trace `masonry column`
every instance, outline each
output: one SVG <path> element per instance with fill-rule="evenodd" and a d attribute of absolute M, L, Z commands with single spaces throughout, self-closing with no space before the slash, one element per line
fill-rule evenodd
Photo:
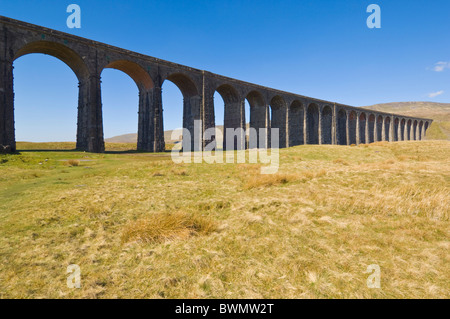
<path fill-rule="evenodd" d="M 290 147 L 290 136 L 289 129 L 290 131 L 289 123 L 290 109 L 289 105 L 291 104 L 286 104 L 286 113 L 285 120 L 286 118 L 285 125 L 285 129 L 286 127 L 285 134 L 286 134 L 285 141 L 285 146 L 283 146 L 287 148 Z"/>
<path fill-rule="evenodd" d="M 373 130 L 374 142 L 378 142 L 378 115 L 375 114 L 374 117 L 374 126 Z"/>
<path fill-rule="evenodd" d="M 265 127 L 264 125 L 265 130 L 265 134 L 263 138 L 262 148 L 269 148 L 271 147 L 270 142 L 270 133 L 271 128 L 270 113 L 270 106 L 271 105 L 267 104 L 265 106 Z"/>
<path fill-rule="evenodd" d="M 12 61 L 8 61 L 4 58 L 1 58 L 0 63 L 0 144 L 4 146 L 10 146 L 12 152 L 16 150 L 15 132 L 14 123 L 14 102 L 13 79 L 13 68 Z"/>
<path fill-rule="evenodd" d="M 366 112 L 365 117 L 366 115 L 365 124 L 365 142 L 366 144 L 370 144 L 369 127 L 369 122 L 370 114 L 367 114 Z"/>
<path fill-rule="evenodd" d="M 152 96 L 153 100 L 153 104 L 151 108 L 154 111 L 152 112 L 153 118 L 153 134 L 154 138 L 153 143 L 153 152 L 164 152 L 165 150 L 164 126 L 163 121 L 162 93 L 162 89 L 159 87 L 154 87 Z"/>
<path fill-rule="evenodd" d="M 350 134 L 349 123 L 349 118 L 350 112 L 346 111 L 345 110 L 346 114 L 346 145 L 350 145 L 350 139 L 349 132 Z"/>
<path fill-rule="evenodd" d="M 403 139 L 404 141 L 408 141 L 409 140 L 408 131 L 408 123 L 407 119 L 404 119 L 405 122 L 403 130 L 403 134 L 404 138 Z"/>
<path fill-rule="evenodd" d="M 215 91 L 212 91 L 203 71 L 203 107 L 202 105 L 203 111 L 203 133 L 208 129 L 213 129 L 213 135 L 209 138 L 204 137 L 202 145 L 203 149 L 209 144 L 217 141 L 215 127 L 215 116 L 214 99 L 214 95 Z M 225 137 L 223 140 L 223 146 L 225 150 Z M 217 145 L 215 144 L 214 148 L 217 149 Z M 225 133 L 225 126 L 224 131 Z"/>
<path fill-rule="evenodd" d="M 382 120 L 382 141 L 386 141 L 385 126 L 385 121 L 386 119 L 383 115 Z"/>
<path fill-rule="evenodd" d="M 318 115 L 318 144 L 321 145 L 322 145 L 322 138 L 323 140 L 322 133 L 322 113 L 323 107 L 319 106 L 318 109 L 319 114 Z"/>
<path fill-rule="evenodd" d="M 424 140 L 425 136 L 425 131 L 426 133 L 425 128 L 425 123 L 427 122 L 423 122 L 422 129 L 421 140 Z"/>
<path fill-rule="evenodd" d="M 238 147 L 238 150 L 245 150 L 246 148 L 246 130 L 245 109 L 245 98 L 243 99 L 241 99 L 239 103 L 240 119 L 240 126 L 242 130 L 242 134 L 240 138 L 240 143 Z"/>
<path fill-rule="evenodd" d="M 183 128 L 188 130 L 190 133 L 190 140 L 183 136 L 183 140 L 182 144 L 183 150 L 197 151 L 201 151 L 203 147 L 203 134 L 202 132 L 204 127 L 202 113 L 202 96 L 197 95 L 195 96 L 184 96 L 183 101 Z"/>
<path fill-rule="evenodd" d="M 392 116 L 390 116 L 389 131 L 389 142 L 393 142 L 395 141 L 394 136 L 394 125 L 395 125 L 394 121 L 394 117 Z"/>
<path fill-rule="evenodd" d="M 336 108 L 336 104 L 333 105 L 332 114 L 332 145 L 336 145 L 337 143 L 337 127 L 336 123 L 337 117 Z"/>
<path fill-rule="evenodd" d="M 359 145 L 360 143 L 360 114 L 362 113 L 356 112 L 356 145 Z"/>
<path fill-rule="evenodd" d="M 87 78 L 81 80 L 79 84 L 79 97 L 78 116 L 77 139 L 77 148 L 90 152 L 101 153 L 105 151 L 104 144 L 102 117 L 101 88 L 101 83 L 100 76 L 96 75 L 92 75 Z"/>
<path fill-rule="evenodd" d="M 138 140 L 137 149 L 141 151 L 149 151 L 147 152 L 161 151 L 160 149 L 159 130 L 159 117 L 162 112 L 161 110 L 162 106 L 160 102 L 161 100 L 161 88 L 153 88 L 149 90 L 141 89 L 139 93 L 139 113 L 138 136 Z"/>
<path fill-rule="evenodd" d="M 308 136 L 307 127 L 307 109 L 308 111 L 307 103 L 305 103 L 305 105 L 303 115 L 303 131 L 304 141 L 304 145 L 307 145 Z"/>

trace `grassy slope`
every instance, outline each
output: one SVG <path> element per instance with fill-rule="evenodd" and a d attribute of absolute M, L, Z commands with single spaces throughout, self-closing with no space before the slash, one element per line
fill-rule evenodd
<path fill-rule="evenodd" d="M 450 187 L 450 143 L 445 141 L 379 143 L 368 146 L 302 146 L 281 150 L 281 165 L 279 175 L 260 175 L 259 164 L 174 164 L 166 154 L 125 153 L 92 154 L 66 151 L 54 152 L 27 151 L 19 155 L 0 155 L 0 297 L 103 298 L 107 297 L 190 298 L 208 297 L 237 298 L 381 297 L 394 298 L 450 297 L 449 223 L 448 210 Z M 142 243 L 128 241 L 126 236 L 135 225 L 149 225 L 142 222 L 170 214 L 195 216 L 189 220 L 206 219 L 215 223 L 214 232 L 206 234 L 175 236 L 171 239 Z M 70 290 L 66 285 L 66 267 L 70 264 L 81 265 L 82 288 Z M 370 263 L 381 266 L 381 289 L 367 289 L 365 270 Z M 63 165 L 67 159 L 80 159 L 80 167 L 70 167 Z"/>
<path fill-rule="evenodd" d="M 388 112 L 412 116 L 430 118 L 435 120 L 427 132 L 427 139 L 431 139 L 450 140 L 450 103 L 419 102 L 398 102 L 396 103 L 391 103 L 379 104 L 366 107 L 365 108 L 386 112 Z"/>

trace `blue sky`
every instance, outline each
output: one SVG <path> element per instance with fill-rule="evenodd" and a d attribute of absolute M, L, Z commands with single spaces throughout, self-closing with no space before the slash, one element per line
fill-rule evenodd
<path fill-rule="evenodd" d="M 52 28 L 174 62 L 271 87 L 322 99 L 358 106 L 387 102 L 410 101 L 450 102 L 450 82 L 450 0 L 419 1 L 342 0 L 274 1 L 254 0 L 228 1 L 179 1 L 161 0 L 131 1 L 43 0 L 37 1 L 1 0 L 0 15 Z M 55 58 L 38 54 L 20 57 L 14 64 L 16 103 L 16 140 L 39 141 L 75 141 L 76 132 L 77 80 L 69 67 Z M 138 92 L 134 82 L 124 73 L 114 70 L 105 70 L 102 75 L 102 91 L 105 137 L 136 132 Z M 164 118 L 166 130 L 180 127 L 182 123 L 181 93 L 172 83 L 166 82 L 163 87 Z M 82 29 L 68 29 L 66 7 L 72 3 L 80 5 L 82 12 Z M 381 29 L 368 29 L 366 8 L 373 2 L 381 7 Z M 216 100 L 217 124 L 223 124 L 223 104 L 218 96 Z"/>

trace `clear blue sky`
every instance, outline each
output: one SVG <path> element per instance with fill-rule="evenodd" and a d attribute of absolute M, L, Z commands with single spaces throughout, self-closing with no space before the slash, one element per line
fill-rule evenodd
<path fill-rule="evenodd" d="M 262 0 L 220 1 L 211 0 L 197 1 L 146 0 L 142 1 L 84 1 L 41 0 L 37 1 L 1 0 L 0 15 L 48 27 L 167 60 L 251 82 L 322 99 L 358 106 L 387 102 L 410 101 L 426 101 L 449 102 L 450 92 L 450 0 L 421 1 L 391 0 L 350 0 L 266 1 Z M 39 141 L 74 141 L 76 134 L 77 79 L 68 66 L 55 58 L 33 53 L 15 60 L 16 124 L 16 140 Z M 133 81 L 124 73 L 114 70 L 105 70 L 102 75 L 102 91 L 105 137 L 137 131 L 137 115 L 138 91 Z M 181 93 L 168 81 L 163 87 L 165 129 L 180 127 L 182 122 Z M 72 3 L 80 4 L 82 11 L 82 29 L 68 29 L 66 7 Z M 381 29 L 368 29 L 366 8 L 371 2 L 381 6 Z M 219 96 L 216 100 L 217 124 L 223 124 L 223 105 Z"/>

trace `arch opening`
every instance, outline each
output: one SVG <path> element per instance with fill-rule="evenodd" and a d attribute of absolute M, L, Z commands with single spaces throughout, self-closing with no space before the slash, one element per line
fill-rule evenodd
<path fill-rule="evenodd" d="M 405 139 L 405 123 L 406 123 L 405 119 L 402 119 L 400 122 L 400 134 L 399 139 L 402 141 L 406 140 Z"/>
<path fill-rule="evenodd" d="M 308 106 L 307 113 L 307 144 L 319 144 L 319 108 L 316 104 L 312 103 Z"/>
<path fill-rule="evenodd" d="M 34 53 L 39 53 L 49 55 L 54 57 L 62 61 L 70 67 L 76 75 L 79 81 L 81 81 L 89 76 L 89 72 L 87 67 L 82 58 L 74 51 L 68 47 L 60 43 L 49 41 L 37 41 L 26 44 L 15 53 L 14 60 L 26 55 Z"/>
<path fill-rule="evenodd" d="M 169 116 L 174 118 L 175 120 L 169 122 L 177 123 L 176 118 L 179 118 L 179 113 L 183 114 L 182 119 L 182 127 L 171 127 L 179 138 L 169 140 L 169 144 L 173 144 L 174 147 L 180 147 L 185 151 L 201 151 L 203 143 L 202 134 L 202 127 L 197 127 L 198 132 L 194 132 L 196 127 L 194 125 L 196 120 L 201 120 L 201 98 L 199 95 L 199 91 L 193 80 L 190 79 L 187 75 L 180 73 L 172 73 L 162 82 L 163 90 L 162 98 L 163 96 L 163 114 L 164 122 L 169 119 Z M 190 135 L 188 139 L 185 135 L 183 138 L 183 129 L 188 131 Z M 178 90 L 182 95 L 182 103 L 179 103 Z M 170 88 L 171 97 L 164 91 Z M 171 82 L 175 86 L 166 85 L 167 81 Z M 169 101 L 169 107 L 165 109 L 164 105 Z M 179 105 L 182 104 L 182 112 L 179 112 Z M 200 137 L 196 140 L 194 137 Z"/>
<path fill-rule="evenodd" d="M 279 147 L 282 148 L 286 147 L 286 105 L 285 101 L 282 97 L 277 95 L 271 99 L 270 103 L 271 113 L 271 118 L 270 127 L 271 129 L 275 128 L 279 128 Z M 275 147 L 272 144 L 271 147 Z"/>
<path fill-rule="evenodd" d="M 393 136 L 393 141 L 397 141 L 399 140 L 399 136 L 398 132 L 399 130 L 399 119 L 397 118 L 394 119 Z"/>
<path fill-rule="evenodd" d="M 78 85 L 78 78 L 73 69 L 64 61 L 52 55 L 47 56 L 38 52 L 28 52 L 17 56 L 13 63 L 14 67 L 13 73 L 14 83 L 14 118 L 15 140 L 27 142 L 47 143 L 38 147 L 45 149 L 65 148 L 76 149 L 75 143 L 59 146 L 53 143 L 49 144 L 47 142 L 75 142 L 77 138 L 77 114 L 79 90 Z M 31 145 L 18 143 L 16 149 L 26 149 Z"/>
<path fill-rule="evenodd" d="M 227 150 L 238 149 L 243 149 L 245 141 L 245 136 L 243 132 L 236 132 L 236 129 L 243 127 L 243 115 L 242 104 L 240 101 L 239 94 L 235 88 L 225 83 L 217 88 L 214 95 L 214 106 L 215 118 L 216 132 L 220 130 L 222 134 L 216 135 L 216 148 L 222 148 Z M 227 132 L 229 134 L 233 133 L 233 140 L 231 145 L 227 145 L 226 136 Z M 217 138 L 218 135 L 222 138 Z"/>
<path fill-rule="evenodd" d="M 296 100 L 291 103 L 289 111 L 289 146 L 304 145 L 304 109 L 303 105 L 300 101 Z"/>
<path fill-rule="evenodd" d="M 349 133 L 349 141 L 350 145 L 355 144 L 357 143 L 356 132 L 357 115 L 355 111 L 351 111 L 349 115 L 349 122 L 348 120 L 349 129 L 348 127 Z"/>
<path fill-rule="evenodd" d="M 420 121 L 419 124 L 418 135 L 418 139 L 421 140 L 423 139 L 423 121 Z"/>
<path fill-rule="evenodd" d="M 337 124 L 337 140 L 339 145 L 347 145 L 347 131 L 346 127 L 347 123 L 347 115 L 345 110 L 341 109 L 338 113 Z"/>
<path fill-rule="evenodd" d="M 382 141 L 382 127 L 383 119 L 381 115 L 380 114 L 377 118 L 376 129 L 376 133 L 377 141 Z"/>
<path fill-rule="evenodd" d="M 326 105 L 327 106 L 324 106 L 322 111 L 321 126 L 321 139 L 322 137 L 321 143 L 324 144 L 332 144 L 332 118 L 333 114 L 332 110 L 330 106 Z"/>
<path fill-rule="evenodd" d="M 385 120 L 385 141 L 390 141 L 390 126 L 391 122 L 390 117 L 386 117 Z"/>
<path fill-rule="evenodd" d="M 407 121 L 406 130 L 406 138 L 408 141 L 412 139 L 411 133 L 411 129 L 412 121 L 410 120 Z"/>
<path fill-rule="evenodd" d="M 265 102 L 264 98 L 260 92 L 256 91 L 252 91 L 247 94 L 246 99 L 248 101 L 250 112 L 250 128 L 248 140 L 248 148 L 264 148 L 268 146 L 268 126 L 269 116 Z M 266 129 L 266 133 L 261 135 L 260 129 Z"/>
<path fill-rule="evenodd" d="M 143 133 L 139 129 L 139 109 L 142 102 L 140 96 L 142 94 L 138 84 L 138 90 L 136 90 L 136 81 L 127 73 L 117 68 L 104 68 L 101 74 L 101 94 L 102 108 L 103 130 L 105 138 L 105 142 L 110 143 L 122 143 L 121 148 L 126 151 L 139 149 L 138 145 Z"/>
<path fill-rule="evenodd" d="M 365 135 L 366 129 L 366 117 L 365 113 L 361 113 L 359 117 L 359 143 L 364 144 L 366 143 L 366 133 Z"/>
<path fill-rule="evenodd" d="M 134 62 L 125 60 L 117 60 L 110 63 L 103 68 L 106 69 L 113 69 L 118 70 L 123 72 L 133 79 L 137 86 L 139 90 L 149 90 L 153 88 L 154 84 L 152 79 L 148 73 L 138 64 Z"/>
<path fill-rule="evenodd" d="M 424 127 L 422 139 L 426 139 L 426 134 L 427 130 L 429 127 L 429 122 L 424 122 Z"/>

